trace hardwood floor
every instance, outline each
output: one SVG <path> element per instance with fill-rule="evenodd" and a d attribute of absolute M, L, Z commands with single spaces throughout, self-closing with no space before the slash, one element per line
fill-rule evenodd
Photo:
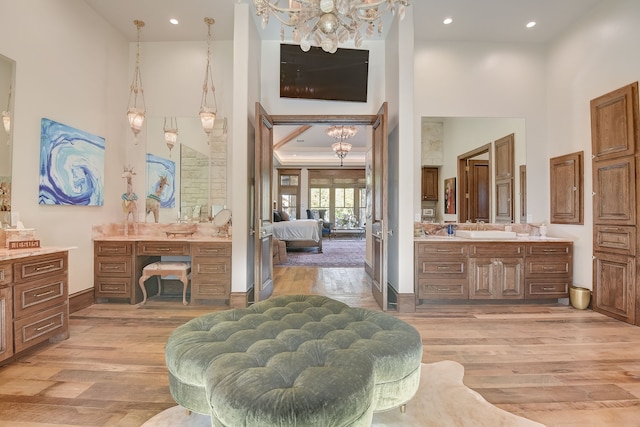
<path fill-rule="evenodd" d="M 448 359 L 465 365 L 465 383 L 498 407 L 550 426 L 640 426 L 640 329 L 593 312 L 556 304 L 501 304 L 434 304 L 419 307 L 416 313 L 396 315 L 418 328 L 423 338 L 425 363 Z M 162 300 L 152 298 L 144 308 L 123 304 L 98 304 L 74 313 L 70 319 L 71 337 L 61 343 L 48 344 L 0 369 L 0 426 L 138 426 L 157 413 L 175 404 L 169 393 L 163 352 L 166 339 L 174 328 L 194 317 L 223 307 L 183 307 L 179 290 L 176 286 L 175 298 Z M 309 293 L 325 295 L 355 306 L 378 309 L 369 291 L 371 285 L 361 268 L 331 269 L 297 267 L 275 268 L 276 294 Z"/>

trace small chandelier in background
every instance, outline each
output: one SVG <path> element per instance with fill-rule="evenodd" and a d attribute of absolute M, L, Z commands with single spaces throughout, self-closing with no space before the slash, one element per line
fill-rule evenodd
<path fill-rule="evenodd" d="M 344 141 L 350 138 L 357 134 L 358 130 L 355 126 L 334 125 L 329 127 L 326 131 L 327 134 L 339 142 L 332 144 L 332 148 L 335 153 L 340 159 L 341 163 L 340 164 L 341 168 L 343 165 L 343 160 L 351 150 L 352 144 Z"/>
<path fill-rule="evenodd" d="M 262 28 L 266 28 L 270 16 L 274 16 L 281 23 L 280 38 L 284 42 L 284 26 L 292 27 L 292 33 L 293 41 L 299 45 L 304 52 L 308 51 L 312 43 L 321 47 L 326 52 L 335 53 L 339 43 L 343 43 L 352 39 L 355 47 L 360 47 L 363 40 L 362 32 L 364 27 L 365 36 L 370 37 L 377 31 L 380 35 L 383 30 L 382 18 L 389 10 L 393 15 L 398 14 L 400 19 L 404 18 L 405 8 L 410 5 L 410 0 L 289 0 L 289 7 L 279 7 L 279 0 L 253 0 L 257 15 L 262 17 Z"/>
<path fill-rule="evenodd" d="M 167 116 L 164 119 L 164 135 L 166 144 L 169 149 L 171 158 L 171 150 L 175 145 L 177 141 L 178 132 L 177 119 L 173 117 L 169 117 L 169 126 L 167 126 Z"/>
<path fill-rule="evenodd" d="M 201 119 L 203 129 L 207 136 L 209 137 L 213 129 L 217 111 L 217 105 L 215 95 L 215 87 L 213 83 L 211 64 L 211 25 L 215 23 L 214 18 L 205 17 L 204 20 L 208 27 L 207 52 L 207 63 L 202 95 L 200 111 L 199 115 Z M 212 97 L 212 104 L 210 105 L 208 101 L 208 95 L 210 89 Z"/>
<path fill-rule="evenodd" d="M 9 89 L 7 107 L 5 111 L 2 111 L 2 120 L 5 132 L 9 135 L 11 131 L 11 117 L 10 108 L 12 92 L 12 87 L 10 84 Z M 11 139 L 7 139 L 7 144 L 9 144 Z"/>
<path fill-rule="evenodd" d="M 134 142 L 137 144 L 137 137 L 144 123 L 146 110 L 144 95 L 144 91 L 141 78 L 140 69 L 140 29 L 145 26 L 145 22 L 138 20 L 133 21 L 137 28 L 136 62 L 133 79 L 130 89 L 129 101 L 127 115 L 132 132 L 133 131 L 135 138 Z M 141 106 L 138 105 L 138 94 L 140 94 L 141 102 Z"/>

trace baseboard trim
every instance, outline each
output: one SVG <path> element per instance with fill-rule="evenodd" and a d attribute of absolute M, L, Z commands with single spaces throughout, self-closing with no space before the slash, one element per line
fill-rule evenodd
<path fill-rule="evenodd" d="M 231 292 L 229 302 L 230 308 L 247 308 L 249 305 L 248 300 L 249 296 L 249 292 Z"/>
<path fill-rule="evenodd" d="M 77 292 L 69 296 L 69 313 L 72 314 L 80 310 L 88 307 L 94 303 L 94 287 L 81 291 Z"/>
<path fill-rule="evenodd" d="M 397 308 L 398 312 L 403 313 L 411 313 L 416 311 L 416 299 L 414 293 L 397 293 Z"/>

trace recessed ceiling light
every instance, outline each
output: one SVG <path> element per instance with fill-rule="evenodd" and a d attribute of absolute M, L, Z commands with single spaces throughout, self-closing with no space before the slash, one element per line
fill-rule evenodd
<path fill-rule="evenodd" d="M 536 24 L 536 22 L 535 21 L 531 21 L 526 24 L 527 29 L 528 28 L 531 28 L 535 26 Z"/>
<path fill-rule="evenodd" d="M 172 17 L 169 21 L 171 24 L 176 25 L 180 22 L 177 19 L 173 18 Z"/>
<path fill-rule="evenodd" d="M 449 17 L 448 17 L 444 19 L 443 24 L 448 25 L 452 23 L 453 21 L 453 19 Z"/>

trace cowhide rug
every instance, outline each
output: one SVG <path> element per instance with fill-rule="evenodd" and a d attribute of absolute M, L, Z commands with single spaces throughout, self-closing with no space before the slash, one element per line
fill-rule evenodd
<path fill-rule="evenodd" d="M 464 367 L 459 363 L 451 361 L 443 361 L 429 364 L 422 364 L 420 386 L 415 396 L 407 405 L 406 412 L 402 413 L 397 409 L 374 414 L 372 427 L 497 427 L 544 427 L 544 425 L 507 412 L 489 403 L 478 393 L 463 384 Z M 209 427 L 211 424 L 208 416 L 193 413 L 188 416 L 184 408 L 175 406 L 158 414 L 146 422 L 142 427 Z"/>

